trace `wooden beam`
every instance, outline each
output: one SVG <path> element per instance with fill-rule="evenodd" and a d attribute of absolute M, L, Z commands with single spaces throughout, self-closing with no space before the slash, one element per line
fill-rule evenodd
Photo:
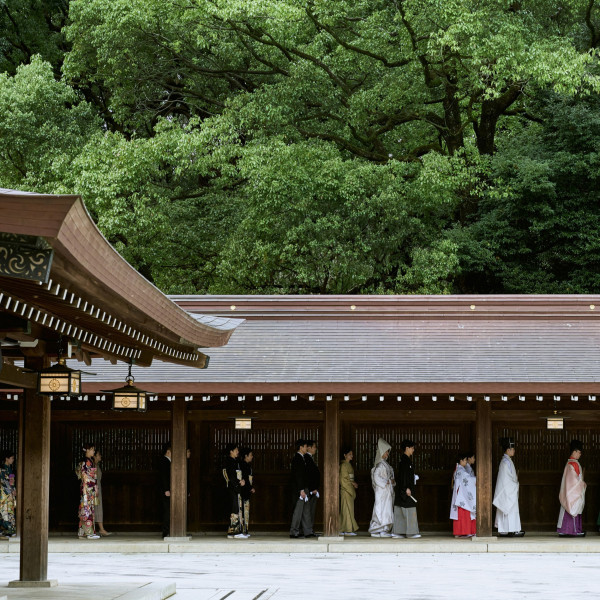
<path fill-rule="evenodd" d="M 50 401 L 48 396 L 39 395 L 33 390 L 27 389 L 22 402 L 23 419 L 19 421 L 22 428 L 18 436 L 23 438 L 23 456 L 19 458 L 23 463 L 23 480 L 20 516 L 21 543 L 20 548 L 20 582 L 47 582 L 48 548 L 49 483 L 50 465 Z M 25 367 L 39 370 L 47 365 L 47 360 L 40 358 L 26 359 Z"/>
<path fill-rule="evenodd" d="M 0 313 L 0 336 L 5 336 L 6 334 L 19 333 L 24 333 L 31 334 L 31 324 L 25 319 L 6 313 Z"/>
<path fill-rule="evenodd" d="M 492 434 L 491 403 L 479 398 L 476 403 L 476 448 L 477 470 L 477 537 L 491 537 L 492 533 Z"/>
<path fill-rule="evenodd" d="M 187 526 L 187 460 L 186 456 L 187 448 L 187 431 L 186 404 L 184 398 L 178 397 L 172 404 L 172 419 L 171 442 L 172 451 L 171 464 L 171 506 L 170 537 L 185 537 Z"/>
<path fill-rule="evenodd" d="M 382 409 L 378 406 L 373 407 L 373 401 L 366 409 L 342 409 L 340 413 L 343 420 L 348 421 L 373 422 L 394 420 L 404 422 L 473 422 L 475 419 L 475 414 L 470 405 L 460 406 L 455 409 L 438 409 L 424 408 L 417 406 L 411 409 Z M 345 403 L 340 403 L 341 408 Z"/>
<path fill-rule="evenodd" d="M 257 411 L 246 409 L 246 416 L 263 420 L 276 421 L 316 421 L 318 422 L 323 420 L 323 410 L 295 410 L 293 406 L 286 410 L 276 409 L 269 409 Z M 234 407 L 229 410 L 213 409 L 209 408 L 203 409 L 192 409 L 188 411 L 188 419 L 191 421 L 203 421 L 226 420 L 240 416 L 242 407 L 235 406 L 236 403 L 222 403 Z M 189 402 L 187 406 L 198 406 L 197 402 Z"/>
<path fill-rule="evenodd" d="M 70 422 L 68 421 L 80 422 L 97 421 L 97 420 L 128 423 L 129 422 L 147 422 L 162 421 L 171 422 L 172 418 L 172 413 L 168 410 L 153 410 L 143 413 L 135 411 L 127 412 L 118 412 L 110 410 L 98 409 L 100 410 L 66 409 L 61 408 L 53 411 L 52 418 L 52 422 Z M 89 400 L 87 404 L 95 403 L 95 400 Z M 106 401 L 101 404 L 106 405 L 111 403 Z M 61 402 L 55 400 L 55 403 L 61 405 Z M 75 403 L 72 400 L 70 404 Z"/>
<path fill-rule="evenodd" d="M 46 342 L 37 338 L 30 346 L 21 346 L 20 350 L 24 357 L 36 358 L 40 358 L 44 357 L 47 353 Z"/>
<path fill-rule="evenodd" d="M 559 407 L 561 415 L 569 418 L 569 424 L 576 422 L 587 423 L 597 421 L 600 413 L 600 402 L 589 402 L 586 397 L 580 399 L 579 402 L 572 402 L 568 399 L 562 400 Z M 545 428 L 547 424 L 542 420 L 553 413 L 550 407 L 540 410 L 531 410 L 531 403 L 528 407 L 521 410 L 513 410 L 493 411 L 492 418 L 493 422 L 521 423 L 535 423 L 541 428 Z M 584 406 L 589 408 L 575 408 L 575 406 Z"/>
<path fill-rule="evenodd" d="M 0 362 L 0 383 L 7 384 L 18 388 L 31 389 L 35 390 L 37 387 L 37 380 L 38 378 L 37 373 L 28 373 L 17 367 L 6 362 Z"/>
<path fill-rule="evenodd" d="M 455 404 L 466 404 L 465 395 L 479 396 L 491 395 L 495 406 L 499 403 L 501 395 L 513 396 L 512 405 L 520 404 L 516 396 L 523 394 L 529 397 L 539 394 L 576 394 L 581 395 L 598 394 L 599 387 L 597 382 L 494 382 L 314 382 L 264 381 L 246 382 L 202 381 L 201 385 L 197 382 L 189 381 L 159 382 L 152 382 L 152 390 L 156 393 L 210 395 L 214 397 L 222 395 L 246 395 L 246 407 L 254 400 L 253 395 L 282 395 L 282 401 L 291 395 L 299 396 L 298 404 L 306 402 L 307 395 L 317 395 L 315 403 L 323 401 L 325 395 L 350 395 L 355 403 L 357 395 L 368 395 L 367 405 L 372 408 L 375 404 L 379 405 L 378 395 L 386 395 L 386 403 L 402 405 L 411 401 L 409 396 L 420 395 L 422 405 L 426 396 L 438 395 L 438 405 L 444 403 L 448 408 L 448 395 L 456 395 Z M 101 388 L 115 381 L 85 382 L 89 389 Z M 402 403 L 397 403 L 396 395 L 403 395 Z"/>
<path fill-rule="evenodd" d="M 339 436 L 340 415 L 339 410 L 339 401 L 335 396 L 331 401 L 327 401 L 325 405 L 324 484 L 324 537 L 337 537 L 339 533 L 339 456 L 340 449 Z"/>

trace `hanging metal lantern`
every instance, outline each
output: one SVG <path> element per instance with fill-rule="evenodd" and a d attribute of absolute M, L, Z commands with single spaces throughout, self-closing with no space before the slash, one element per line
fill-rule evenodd
<path fill-rule="evenodd" d="M 125 386 L 111 390 L 102 390 L 103 393 L 109 393 L 113 394 L 113 401 L 112 410 L 125 411 L 136 410 L 142 412 L 147 411 L 147 396 L 148 392 L 133 385 L 134 378 L 131 372 L 131 364 L 130 364 Z"/>
<path fill-rule="evenodd" d="M 81 371 L 72 369 L 65 364 L 65 360 L 59 356 L 58 363 L 48 368 L 41 370 L 38 374 L 38 393 L 48 395 L 73 396 L 81 395 Z"/>
<path fill-rule="evenodd" d="M 235 420 L 235 429 L 240 430 L 250 430 L 252 427 L 252 419 L 249 417 L 244 416 L 242 417 L 236 417 Z"/>

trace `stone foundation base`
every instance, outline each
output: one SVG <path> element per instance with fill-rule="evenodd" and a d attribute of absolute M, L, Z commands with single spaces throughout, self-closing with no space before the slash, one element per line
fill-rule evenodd
<path fill-rule="evenodd" d="M 53 579 L 54 580 L 36 581 L 27 581 L 15 580 L 8 583 L 8 588 L 45 588 L 54 587 L 58 586 L 58 581 Z"/>

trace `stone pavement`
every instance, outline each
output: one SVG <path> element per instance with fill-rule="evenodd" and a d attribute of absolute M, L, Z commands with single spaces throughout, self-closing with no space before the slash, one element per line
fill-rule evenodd
<path fill-rule="evenodd" d="M 596 554 L 570 554 L 478 553 L 474 554 L 432 553 L 301 553 L 242 554 L 230 552 L 226 554 L 86 554 L 51 554 L 49 558 L 49 576 L 60 581 L 58 590 L 79 587 L 79 596 L 42 596 L 38 598 L 63 598 L 70 600 L 104 600 L 111 597 L 99 593 L 114 585 L 128 586 L 143 580 L 152 580 L 157 584 L 175 583 L 178 591 L 173 600 L 351 600 L 379 599 L 392 600 L 516 600 L 557 599 L 567 597 L 599 597 L 600 571 Z M 0 555 L 0 598 L 4 593 L 10 600 L 25 598 L 4 587 L 18 572 L 18 554 Z M 27 596 L 28 600 L 37 600 L 38 596 Z M 125 594 L 117 600 L 130 600 Z"/>
<path fill-rule="evenodd" d="M 65 581 L 57 586 L 50 588 L 6 588 L 6 582 L 0 583 L 0 600 L 118 600 L 163 600 L 174 596 L 176 591 L 174 582 L 143 582 L 135 583 L 131 582 L 111 583 L 89 582 L 85 581 L 73 582 L 74 577 L 65 578 Z"/>

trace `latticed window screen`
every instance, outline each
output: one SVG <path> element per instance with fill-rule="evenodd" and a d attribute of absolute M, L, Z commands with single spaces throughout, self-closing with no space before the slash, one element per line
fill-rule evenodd
<path fill-rule="evenodd" d="M 12 451 L 16 453 L 18 450 L 17 443 L 18 445 L 18 428 L 16 423 L 3 423 L 0 430 L 0 453 L 7 451 Z"/>
<path fill-rule="evenodd" d="M 558 430 L 547 430 L 544 421 L 539 427 L 527 429 L 515 429 L 508 427 L 498 427 L 493 446 L 493 455 L 494 465 L 498 464 L 502 455 L 502 450 L 498 440 L 502 437 L 509 437 L 515 440 L 516 450 L 514 461 L 517 468 L 522 471 L 536 471 L 561 472 L 570 453 L 570 442 L 574 439 L 578 439 L 583 442 L 584 449 L 581 459 L 581 463 L 585 470 L 600 472 L 600 431 L 587 428 L 582 428 Z"/>
<path fill-rule="evenodd" d="M 151 424 L 153 425 L 130 427 L 113 426 L 97 427 L 73 427 L 72 442 L 73 470 L 83 456 L 82 444 L 91 443 L 102 452 L 103 470 L 108 471 L 151 471 L 156 461 L 156 457 L 161 455 L 164 444 L 170 440 L 170 428 L 166 425 Z"/>
<path fill-rule="evenodd" d="M 314 439 L 318 445 L 320 437 L 319 428 L 311 424 L 306 426 L 285 424 L 284 429 L 275 424 L 273 426 L 254 428 L 250 430 L 236 430 L 226 425 L 214 425 L 211 429 L 211 448 L 213 452 L 212 461 L 213 467 L 217 470 L 221 468 L 225 457 L 225 448 L 230 443 L 236 443 L 243 447 L 253 448 L 254 454 L 254 469 L 258 472 L 276 472 L 289 470 L 290 462 L 295 450 L 295 443 L 297 439 Z"/>
<path fill-rule="evenodd" d="M 378 438 L 383 437 L 392 447 L 389 462 L 396 471 L 402 452 L 399 446 L 404 439 L 412 439 L 416 444 L 416 451 L 413 457 L 415 471 L 444 471 L 452 467 L 461 448 L 460 425 L 448 425 L 443 427 L 431 427 L 415 424 L 417 425 L 387 426 L 374 425 L 364 426 L 357 426 L 354 431 L 354 451 L 356 467 L 361 471 L 368 471 L 372 468 L 376 452 Z"/>

